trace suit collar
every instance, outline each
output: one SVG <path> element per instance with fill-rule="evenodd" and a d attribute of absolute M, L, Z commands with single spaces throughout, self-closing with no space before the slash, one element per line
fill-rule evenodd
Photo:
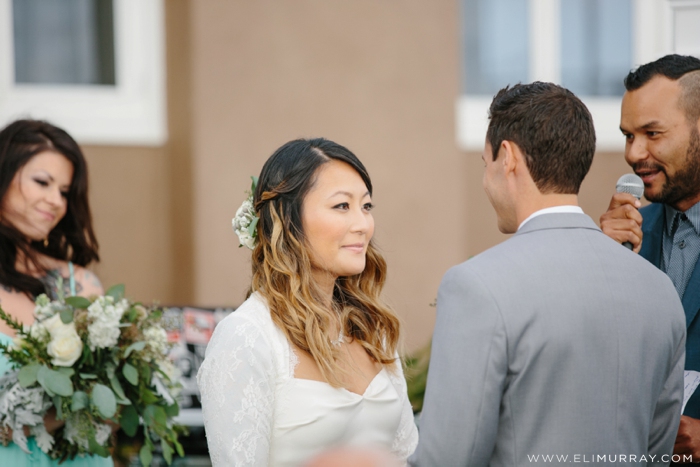
<path fill-rule="evenodd" d="M 576 213 L 551 213 L 547 214 L 543 214 L 533 218 L 523 225 L 521 229 L 516 232 L 515 235 L 521 235 L 540 230 L 571 228 L 582 228 L 600 231 L 599 227 L 595 223 L 588 215 Z"/>

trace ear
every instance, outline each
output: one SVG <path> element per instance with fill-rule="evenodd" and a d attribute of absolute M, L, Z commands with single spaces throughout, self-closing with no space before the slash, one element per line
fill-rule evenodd
<path fill-rule="evenodd" d="M 510 141 L 504 140 L 501 144 L 499 152 L 504 156 L 501 162 L 504 166 L 504 168 L 507 173 L 514 172 L 520 163 L 524 162 L 522 159 L 522 153 L 516 143 Z"/>

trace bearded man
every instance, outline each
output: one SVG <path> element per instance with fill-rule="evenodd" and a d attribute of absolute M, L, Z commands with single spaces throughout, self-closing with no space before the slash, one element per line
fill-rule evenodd
<path fill-rule="evenodd" d="M 636 252 L 668 274 L 681 298 L 686 317 L 687 333 L 685 370 L 700 370 L 700 265 L 698 260 L 700 256 L 700 59 L 690 56 L 669 55 L 647 64 L 629 73 L 625 80 L 626 93 L 623 97 L 620 128 L 626 139 L 625 160 L 644 181 L 644 195 L 652 204 L 638 210 L 641 203 L 629 194 L 615 194 L 608 210 L 600 219 L 601 228 L 608 235 L 619 242 L 630 242 Z M 700 462 L 700 391 L 696 391 L 684 410 L 674 448 L 676 454 L 693 455 L 693 462 Z"/>

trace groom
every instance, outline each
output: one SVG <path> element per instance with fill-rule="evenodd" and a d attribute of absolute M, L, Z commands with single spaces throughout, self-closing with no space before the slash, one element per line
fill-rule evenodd
<path fill-rule="evenodd" d="M 582 102 L 569 91 L 554 84 L 538 82 L 500 90 L 492 102 L 485 149 L 483 186 L 496 212 L 500 231 L 516 234 L 507 241 L 448 271 L 440 286 L 428 382 L 420 428 L 420 444 L 409 464 L 420 467 L 561 465 L 566 464 L 624 465 L 669 464 L 680 416 L 683 387 L 685 324 L 684 312 L 672 282 L 651 264 L 607 237 L 578 206 L 577 194 L 596 150 L 592 117 Z"/>

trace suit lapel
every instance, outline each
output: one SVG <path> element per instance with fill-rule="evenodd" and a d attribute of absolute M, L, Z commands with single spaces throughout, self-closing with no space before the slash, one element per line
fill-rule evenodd
<path fill-rule="evenodd" d="M 686 321 L 688 326 L 690 325 L 700 309 L 700 260 L 695 267 L 685 291 L 682 302 L 686 315 Z"/>
<path fill-rule="evenodd" d="M 661 263 L 663 224 L 664 217 L 663 214 L 663 205 L 659 204 L 652 204 L 641 210 L 643 217 L 643 224 L 642 228 L 643 234 L 642 247 L 639 254 L 660 269 Z"/>

